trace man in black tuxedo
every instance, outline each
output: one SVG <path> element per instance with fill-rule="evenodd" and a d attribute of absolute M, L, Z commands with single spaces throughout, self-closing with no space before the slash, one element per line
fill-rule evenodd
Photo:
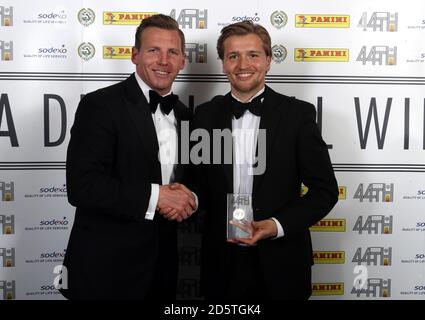
<path fill-rule="evenodd" d="M 81 100 L 76 113 L 67 154 L 67 185 L 69 202 L 77 208 L 64 263 L 67 270 L 67 288 L 60 291 L 68 299 L 175 299 L 177 282 L 177 250 L 176 221 L 181 221 L 191 215 L 196 206 L 193 194 L 182 184 L 176 182 L 184 182 L 187 165 L 175 164 L 179 143 L 181 122 L 189 120 L 191 113 L 171 92 L 173 81 L 185 63 L 184 36 L 175 20 L 165 15 L 155 15 L 142 21 L 136 32 L 131 61 L 136 65 L 136 72 L 120 83 L 89 93 Z"/>
<path fill-rule="evenodd" d="M 232 149 L 222 145 L 221 163 L 204 163 L 196 167 L 198 177 L 196 193 L 206 212 L 202 249 L 201 284 L 206 299 L 308 299 L 311 294 L 311 267 L 313 263 L 311 236 L 308 228 L 327 215 L 338 200 L 338 189 L 327 149 L 316 124 L 315 107 L 309 103 L 277 93 L 265 84 L 265 77 L 270 68 L 271 58 L 271 41 L 268 32 L 261 26 L 245 20 L 223 28 L 217 45 L 218 53 L 223 65 L 223 70 L 230 82 L 231 90 L 226 96 L 218 96 L 195 109 L 194 129 L 207 130 L 212 137 L 214 129 L 231 130 L 233 137 Z M 253 223 L 247 226 L 252 228 L 252 237 L 227 237 L 227 194 L 252 194 Z M 252 161 L 240 162 L 234 159 L 254 159 L 257 150 L 257 163 L 249 166 Z M 301 198 L 300 193 L 302 183 L 308 187 L 308 192 Z M 265 132 L 266 146 L 261 145 L 260 131 Z M 226 165 L 224 158 L 230 155 L 234 160 Z M 235 134 L 236 129 L 245 134 L 245 138 Z"/>

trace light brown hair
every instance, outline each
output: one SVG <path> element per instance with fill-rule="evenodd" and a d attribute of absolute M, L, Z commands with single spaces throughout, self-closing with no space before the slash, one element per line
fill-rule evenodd
<path fill-rule="evenodd" d="M 266 56 L 271 56 L 271 39 L 269 34 L 267 30 L 259 24 L 255 24 L 249 20 L 244 20 L 244 21 L 231 24 L 225 27 L 221 30 L 221 34 L 217 42 L 217 51 L 220 59 L 223 60 L 224 56 L 224 44 L 225 40 L 231 36 L 237 35 L 238 36 L 242 36 L 250 34 L 255 34 L 261 39 Z"/>

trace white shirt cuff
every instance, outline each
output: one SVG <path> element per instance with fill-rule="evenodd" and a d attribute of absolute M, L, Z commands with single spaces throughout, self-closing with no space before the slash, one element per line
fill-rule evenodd
<path fill-rule="evenodd" d="M 148 210 L 145 215 L 145 219 L 152 220 L 153 220 L 155 213 L 158 201 L 159 195 L 159 184 L 151 184 L 151 194 L 149 202 Z"/>
<path fill-rule="evenodd" d="M 284 236 L 284 231 L 279 221 L 276 219 L 272 217 L 271 219 L 275 222 L 278 230 L 278 232 L 276 236 L 277 237 L 272 238 L 272 240 L 279 238 Z"/>
<path fill-rule="evenodd" d="M 195 199 L 196 208 L 195 209 L 193 212 L 194 212 L 198 209 L 199 205 L 198 199 L 197 195 L 193 192 L 192 193 Z"/>

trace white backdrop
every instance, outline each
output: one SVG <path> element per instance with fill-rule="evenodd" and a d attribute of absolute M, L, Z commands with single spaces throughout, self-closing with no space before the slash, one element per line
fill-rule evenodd
<path fill-rule="evenodd" d="M 229 90 L 215 48 L 218 33 L 224 25 L 248 18 L 266 27 L 271 34 L 274 55 L 272 67 L 266 83 L 279 92 L 312 102 L 318 109 L 318 122 L 327 143 L 340 188 L 340 201 L 326 219 L 312 228 L 316 265 L 313 269 L 313 299 L 425 299 L 425 156 L 425 98 L 423 91 L 425 72 L 425 3 L 421 0 L 409 0 L 409 7 L 397 0 L 341 1 L 334 0 L 266 1 L 201 2 L 190 0 L 172 1 L 50 0 L 31 2 L 20 0 L 0 0 L 0 299 L 62 299 L 53 285 L 54 267 L 62 262 L 75 211 L 66 201 L 65 155 L 75 111 L 81 95 L 124 79 L 134 70 L 128 54 L 133 43 L 135 30 L 141 18 L 154 13 L 174 15 L 186 34 L 188 61 L 173 87 L 182 100 L 193 107 Z M 362 289 L 355 288 L 353 282 L 361 278 L 365 283 Z"/>

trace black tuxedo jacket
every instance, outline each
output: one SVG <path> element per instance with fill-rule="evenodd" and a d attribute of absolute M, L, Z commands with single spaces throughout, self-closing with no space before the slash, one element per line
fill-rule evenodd
<path fill-rule="evenodd" d="M 75 219 L 66 253 L 64 262 L 68 275 L 68 289 L 60 291 L 65 297 L 73 299 L 107 299 L 112 298 L 144 299 L 149 287 L 156 285 L 151 283 L 155 273 L 166 265 L 163 277 L 176 285 L 177 275 L 177 262 L 176 223 L 168 221 L 156 213 L 154 220 L 145 220 L 145 214 L 148 208 L 152 183 L 161 184 L 161 170 L 158 158 L 158 142 L 149 106 L 133 74 L 124 81 L 88 94 L 81 100 L 76 113 L 67 154 L 67 167 L 66 176 L 69 203 L 76 207 Z M 192 113 L 179 101 L 174 111 L 178 124 L 183 120 L 189 120 Z M 175 168 L 175 181 L 182 181 L 187 166 L 179 165 Z"/>
<path fill-rule="evenodd" d="M 271 297 L 275 299 L 306 298 L 311 295 L 311 285 L 312 247 L 309 228 L 325 216 L 338 200 L 338 188 L 328 153 L 327 146 L 323 140 L 316 124 L 316 115 L 314 105 L 279 94 L 266 86 L 259 129 L 266 129 L 266 169 L 263 174 L 254 176 L 253 187 L 253 206 L 254 220 L 262 220 L 274 217 L 280 222 L 285 233 L 282 238 L 261 240 L 258 244 L 260 264 Z M 225 273 L 229 268 L 229 245 L 226 241 L 226 193 L 233 193 L 233 164 L 203 164 L 196 167 L 197 183 L 196 191 L 201 205 L 206 209 L 204 238 L 203 239 L 201 279 L 204 294 L 208 297 L 220 297 L 228 280 Z M 218 96 L 196 109 L 193 128 L 203 128 L 208 130 L 212 136 L 213 129 L 232 129 L 232 117 L 229 92 L 226 96 Z M 308 187 L 308 192 L 304 197 L 300 196 L 301 182 Z"/>

